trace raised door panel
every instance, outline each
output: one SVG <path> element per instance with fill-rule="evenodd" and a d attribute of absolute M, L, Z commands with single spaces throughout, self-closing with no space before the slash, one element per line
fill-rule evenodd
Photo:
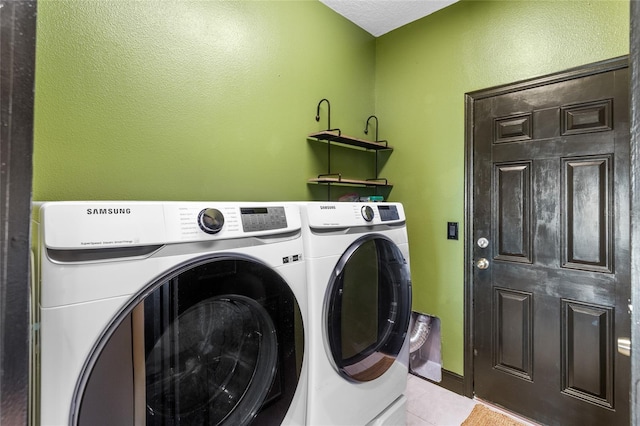
<path fill-rule="evenodd" d="M 613 309 L 609 307 L 602 307 L 563 299 L 562 304 L 563 317 L 562 322 L 562 393 L 608 408 L 613 408 Z"/>
<path fill-rule="evenodd" d="M 496 234 L 495 242 L 497 243 L 495 259 L 514 262 L 531 263 L 531 246 L 532 242 L 531 231 L 531 162 L 522 162 L 520 163 L 497 164 L 494 169 L 495 219 L 494 227 Z"/>
<path fill-rule="evenodd" d="M 496 288 L 494 292 L 494 339 L 495 345 L 494 350 L 495 368 L 504 372 L 526 380 L 532 380 L 533 329 L 532 312 L 533 305 L 532 294 L 524 292 L 519 292 L 506 289 Z"/>
<path fill-rule="evenodd" d="M 611 250 L 612 246 L 611 195 L 612 189 L 611 168 L 612 160 L 611 155 L 606 156 L 563 159 L 562 164 L 563 191 L 565 218 L 562 234 L 563 238 L 563 267 L 588 271 L 605 272 L 612 272 L 612 261 Z"/>

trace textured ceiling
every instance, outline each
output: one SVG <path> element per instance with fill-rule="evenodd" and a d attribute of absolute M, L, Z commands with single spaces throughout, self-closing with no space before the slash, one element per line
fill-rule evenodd
<path fill-rule="evenodd" d="M 458 1 L 459 0 L 319 0 L 324 4 L 376 37 L 421 18 Z"/>

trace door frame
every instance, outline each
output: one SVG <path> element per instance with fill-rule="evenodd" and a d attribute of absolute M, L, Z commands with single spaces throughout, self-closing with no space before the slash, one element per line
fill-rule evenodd
<path fill-rule="evenodd" d="M 464 244 L 464 368 L 463 385 L 463 395 L 472 399 L 474 395 L 474 357 L 473 353 L 475 340 L 473 318 L 474 314 L 473 307 L 474 294 L 473 289 L 473 252 L 474 248 L 473 235 L 474 204 L 473 200 L 474 178 L 473 174 L 474 152 L 473 119 L 475 101 L 492 97 L 588 76 L 624 68 L 629 66 L 629 56 L 619 57 L 582 66 L 544 76 L 471 92 L 465 94 L 465 190 L 464 199 L 465 221 Z M 631 167 L 631 174 L 638 175 L 637 158 Z"/>
<path fill-rule="evenodd" d="M 630 229 L 631 269 L 631 304 L 637 307 L 632 312 L 631 325 L 631 399 L 630 403 L 631 411 L 631 424 L 640 424 L 640 418 L 640 330 L 637 326 L 640 322 L 640 212 L 636 206 L 640 205 L 640 109 L 639 105 L 640 101 L 640 1 L 630 1 L 630 85 L 631 99 L 630 130 L 631 134 L 630 149 L 630 217 L 631 225 Z"/>
<path fill-rule="evenodd" d="M 0 156 L 2 160 L 0 167 L 0 265 L 0 323 L 12 325 L 0 327 L 0 369 L 4 372 L 0 376 L 0 424 L 27 424 L 29 411 L 30 333 L 30 227 L 33 139 L 33 116 L 36 40 L 36 20 L 37 0 L 0 0 L 0 123 Z"/>

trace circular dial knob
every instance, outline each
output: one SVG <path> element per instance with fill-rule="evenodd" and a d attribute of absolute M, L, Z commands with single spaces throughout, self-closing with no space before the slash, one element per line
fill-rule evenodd
<path fill-rule="evenodd" d="M 370 222 L 372 221 L 374 217 L 374 213 L 373 209 L 369 206 L 363 206 L 361 210 L 362 217 L 366 220 L 364 221 Z"/>
<path fill-rule="evenodd" d="M 208 208 L 201 211 L 198 216 L 198 224 L 201 229 L 205 232 L 209 234 L 215 234 L 219 232 L 222 228 L 224 223 L 224 216 L 218 209 Z"/>

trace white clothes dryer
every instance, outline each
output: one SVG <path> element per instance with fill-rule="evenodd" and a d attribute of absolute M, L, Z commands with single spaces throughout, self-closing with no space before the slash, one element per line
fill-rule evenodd
<path fill-rule="evenodd" d="M 297 206 L 271 203 L 167 202 L 54 202 L 34 205 L 35 254 L 34 311 L 33 425 L 164 425 L 300 425 L 305 422 L 307 382 L 306 342 L 307 290 L 299 210 Z"/>
<path fill-rule="evenodd" d="M 391 425 L 406 424 L 406 399 L 403 394 L 406 388 L 408 369 L 408 329 L 411 313 L 411 288 L 408 241 L 403 206 L 398 203 L 352 203 L 314 202 L 301 205 L 303 234 L 309 291 L 309 319 L 307 333 L 310 339 L 309 352 L 309 390 L 307 412 L 307 424 L 311 426 L 366 425 Z"/>

